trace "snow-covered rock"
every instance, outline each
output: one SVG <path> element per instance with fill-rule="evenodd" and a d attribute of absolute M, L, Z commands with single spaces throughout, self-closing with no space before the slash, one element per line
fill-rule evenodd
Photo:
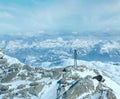
<path fill-rule="evenodd" d="M 30 99 L 60 99 L 64 98 L 69 99 L 119 99 L 120 95 L 119 90 L 120 92 L 120 85 L 114 81 L 105 73 L 98 69 L 98 70 L 89 66 L 89 64 L 85 65 L 81 65 L 75 68 L 72 66 L 52 68 L 51 69 L 47 69 L 39 67 L 30 67 L 30 66 L 18 63 L 14 63 L 14 62 L 9 64 L 10 56 L 9 58 L 3 57 L 2 61 L 5 60 L 7 61 L 1 62 L 0 63 L 0 83 L 1 81 L 0 88 L 0 98 L 7 98 L 18 99 L 20 98 L 25 99 L 29 98 Z M 96 89 L 98 85 L 99 82 L 97 80 L 93 80 L 92 77 L 97 75 L 100 74 L 101 74 L 105 80 L 103 90 Z"/>

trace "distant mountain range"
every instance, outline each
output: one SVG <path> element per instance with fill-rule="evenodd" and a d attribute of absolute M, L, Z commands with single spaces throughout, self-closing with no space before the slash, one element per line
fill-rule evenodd
<path fill-rule="evenodd" d="M 116 35 L 112 33 L 92 33 L 92 35 L 89 34 L 91 33 L 86 33 L 82 34 L 77 32 L 67 33 L 63 33 L 65 32 L 61 33 L 52 34 L 48 33 L 45 33 L 33 36 L 17 35 L 1 35 L 0 38 L 0 48 L 2 48 L 8 56 L 9 55 L 15 57 L 21 61 L 22 62 L 29 65 L 36 66 L 42 66 L 42 64 L 47 63 L 47 64 L 49 67 L 54 66 L 59 66 L 63 64 L 64 60 L 64 59 L 73 58 L 73 53 L 74 49 L 77 49 L 79 52 L 78 59 L 82 60 L 93 61 L 99 61 L 106 62 L 110 61 L 115 62 L 120 62 L 120 40 L 115 39 L 115 37 L 119 37 L 119 33 L 116 33 Z"/>

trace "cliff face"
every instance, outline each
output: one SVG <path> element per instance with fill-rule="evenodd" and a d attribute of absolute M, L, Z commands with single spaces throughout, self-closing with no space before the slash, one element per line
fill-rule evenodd
<path fill-rule="evenodd" d="M 7 98 L 14 99 L 18 98 L 25 99 L 119 99 L 120 95 L 119 90 L 120 92 L 120 86 L 109 78 L 109 75 L 106 74 L 101 71 L 97 70 L 93 68 L 89 68 L 88 66 L 79 66 L 75 68 L 71 67 L 73 66 L 62 67 L 56 68 L 46 69 L 39 67 L 29 67 L 31 66 L 21 64 L 16 62 L 15 64 L 14 59 L 12 59 L 12 63 L 10 63 L 10 56 L 9 58 L 4 56 L 0 58 L 0 98 L 3 99 L 9 99 Z M 100 74 L 101 74 L 105 80 L 105 82 L 101 84 L 105 85 L 102 88 L 98 86 L 98 82 L 97 80 L 93 80 L 92 77 L 97 75 Z M 103 90 L 98 90 L 101 89 Z"/>

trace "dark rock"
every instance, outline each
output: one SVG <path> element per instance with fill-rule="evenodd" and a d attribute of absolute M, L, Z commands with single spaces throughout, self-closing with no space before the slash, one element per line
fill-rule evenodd
<path fill-rule="evenodd" d="M 1 80 L 2 83 L 11 81 L 14 77 L 15 78 L 18 72 L 13 72 L 9 74 Z"/>
<path fill-rule="evenodd" d="M 112 92 L 114 91 L 108 90 L 107 93 L 107 99 L 117 99 L 114 93 Z"/>
<path fill-rule="evenodd" d="M 36 86 L 40 84 L 39 82 L 34 82 L 30 83 L 30 86 Z"/>
<path fill-rule="evenodd" d="M 23 84 L 22 84 L 18 86 L 17 85 L 17 89 L 21 89 L 27 86 Z"/>
<path fill-rule="evenodd" d="M 87 92 L 94 90 L 94 85 L 92 81 L 93 80 L 91 80 L 87 78 L 81 78 L 79 82 L 74 85 L 67 91 L 65 95 L 66 97 L 66 99 L 75 99 L 79 97 L 81 95 Z"/>
<path fill-rule="evenodd" d="M 95 79 L 100 82 L 102 82 L 103 78 L 102 75 L 96 75 L 98 76 L 94 76 L 93 79 Z"/>
<path fill-rule="evenodd" d="M 7 63 L 7 59 L 5 58 L 1 59 L 0 60 L 0 64 L 3 64 Z"/>
<path fill-rule="evenodd" d="M 0 89 L 1 91 L 5 91 L 9 89 L 9 86 L 1 85 L 0 84 Z"/>
<path fill-rule="evenodd" d="M 20 70 L 22 66 L 21 65 L 21 64 L 16 63 L 11 65 L 10 64 L 8 71 L 9 72 L 16 72 Z"/>
<path fill-rule="evenodd" d="M 28 71 L 32 71 L 33 69 L 33 68 L 27 65 L 24 65 L 22 69 L 24 70 L 24 69 Z"/>
<path fill-rule="evenodd" d="M 42 90 L 44 86 L 43 84 L 40 84 L 36 86 L 31 86 L 29 89 L 29 93 L 35 95 L 36 96 L 40 95 L 39 94 Z"/>
<path fill-rule="evenodd" d="M 46 70 L 43 72 L 42 78 L 43 77 L 47 78 L 48 77 L 52 78 L 53 76 L 53 72 Z"/>
<path fill-rule="evenodd" d="M 63 71 L 63 69 L 61 68 L 56 68 L 52 70 L 53 74 L 53 78 L 58 79 L 61 75 Z"/>
<path fill-rule="evenodd" d="M 24 89 L 20 90 L 15 94 L 19 96 L 19 98 L 24 98 L 25 99 L 27 96 L 27 89 Z"/>
<path fill-rule="evenodd" d="M 0 86 L 0 94 L 4 94 L 9 92 L 9 86 L 1 85 Z"/>
<path fill-rule="evenodd" d="M 18 78 L 19 76 L 21 80 L 25 80 L 27 76 L 23 73 L 18 74 Z"/>
<path fill-rule="evenodd" d="M 60 79 L 57 83 L 62 84 L 67 84 L 67 80 L 64 78 Z"/>

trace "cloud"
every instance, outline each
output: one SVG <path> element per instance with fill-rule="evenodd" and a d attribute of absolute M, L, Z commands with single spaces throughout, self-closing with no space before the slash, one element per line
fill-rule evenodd
<path fill-rule="evenodd" d="M 7 25 L 6 29 L 10 31 L 14 31 L 14 27 L 15 29 L 16 27 L 15 32 L 17 30 L 21 32 L 28 31 L 47 30 L 45 29 L 52 30 L 61 30 L 82 31 L 94 31 L 101 30 L 107 28 L 120 29 L 118 28 L 120 25 L 120 1 L 118 0 L 99 0 L 101 1 L 95 0 L 62 0 L 58 1 L 54 0 L 51 1 L 47 0 L 30 0 L 29 4 L 23 1 L 15 2 L 12 1 L 11 4 L 4 6 L 6 5 L 0 5 L 0 9 L 2 9 L 2 13 L 0 10 L 0 21 L 5 24 L 7 24 Z M 3 32 L 5 28 L 2 29 Z M 7 17 L 7 21 L 5 20 Z M 1 26 L 3 27 L 6 25 Z M 4 17 L 4 21 L 3 19 Z"/>

